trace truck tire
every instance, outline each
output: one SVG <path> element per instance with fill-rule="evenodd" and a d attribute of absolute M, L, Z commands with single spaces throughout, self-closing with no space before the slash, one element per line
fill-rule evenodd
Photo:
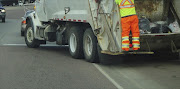
<path fill-rule="evenodd" d="M 2 18 L 2 22 L 5 23 L 5 18 Z"/>
<path fill-rule="evenodd" d="M 86 29 L 86 31 L 84 32 L 83 41 L 83 48 L 85 60 L 92 63 L 96 63 L 99 62 L 97 47 L 97 39 L 93 32 L 91 28 L 90 28 Z"/>
<path fill-rule="evenodd" d="M 78 59 L 83 58 L 84 54 L 83 56 L 83 30 L 78 27 L 73 27 L 70 29 L 68 42 L 69 46 L 69 51 L 72 57 Z"/>
<path fill-rule="evenodd" d="M 26 45 L 30 48 L 38 48 L 40 45 L 40 41 L 34 38 L 34 31 L 32 26 L 31 23 L 28 23 L 26 29 L 25 28 L 25 32 L 24 36 L 25 34 L 25 39 Z"/>

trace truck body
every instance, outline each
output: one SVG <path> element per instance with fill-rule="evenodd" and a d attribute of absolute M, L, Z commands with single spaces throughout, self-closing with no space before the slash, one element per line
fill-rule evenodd
<path fill-rule="evenodd" d="M 121 49 L 122 49 L 121 34 L 122 28 L 121 30 L 121 25 L 118 5 L 114 1 L 110 0 L 36 0 L 35 4 L 36 8 L 35 12 L 31 13 L 27 18 L 27 24 L 29 24 L 26 29 L 25 36 L 26 43 L 28 47 L 39 47 L 39 45 L 47 42 L 45 41 L 55 42 L 59 45 L 69 45 L 69 50 L 72 57 L 77 58 L 81 58 L 84 56 L 87 61 L 92 62 L 97 61 L 98 47 L 101 53 L 106 54 L 115 55 L 124 54 Z M 160 52 L 168 51 L 169 52 L 179 52 L 180 44 L 180 33 L 156 33 L 152 34 L 141 34 L 140 37 L 141 47 L 139 52 L 130 52 L 126 54 L 152 54 L 157 51 Z M 169 21 L 169 13 L 172 12 L 170 8 L 170 3 L 174 5 L 173 2 L 179 2 L 178 0 L 174 0 L 172 3 L 170 0 L 135 0 L 136 9 L 138 17 L 145 16 L 153 22 L 160 21 Z M 173 14 L 173 21 L 178 20 L 178 16 Z M 179 10 L 177 7 L 174 12 Z"/>

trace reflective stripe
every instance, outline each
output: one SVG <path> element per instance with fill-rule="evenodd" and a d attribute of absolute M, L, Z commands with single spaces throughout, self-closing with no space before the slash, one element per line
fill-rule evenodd
<path fill-rule="evenodd" d="M 129 48 L 129 46 L 125 45 L 123 45 L 122 48 L 127 47 L 125 48 Z M 137 47 L 138 47 L 138 46 L 137 45 Z"/>
<path fill-rule="evenodd" d="M 131 4 L 132 4 L 134 3 L 130 0 L 123 0 L 121 3 L 121 5 L 125 5 L 123 4 L 127 1 Z"/>
<path fill-rule="evenodd" d="M 133 45 L 133 48 L 140 48 L 140 45 Z"/>
<path fill-rule="evenodd" d="M 122 43 L 122 45 L 129 45 L 129 43 Z"/>
<path fill-rule="evenodd" d="M 125 8 L 131 8 L 136 6 L 134 4 L 131 0 L 123 0 L 120 5 L 120 7 L 119 5 L 120 9 Z M 124 5 L 126 1 L 127 1 L 131 4 L 127 5 Z"/>
<path fill-rule="evenodd" d="M 129 41 L 129 37 L 127 38 L 122 38 L 122 41 Z"/>
<path fill-rule="evenodd" d="M 128 0 L 130 4 L 135 4 L 130 0 Z"/>
<path fill-rule="evenodd" d="M 132 41 L 139 41 L 139 37 L 134 37 L 133 36 Z"/>
<path fill-rule="evenodd" d="M 139 42 L 139 40 L 133 40 L 133 43 L 135 41 Z"/>
<path fill-rule="evenodd" d="M 121 48 L 130 48 L 125 46 L 124 46 Z"/>
<path fill-rule="evenodd" d="M 127 39 L 121 41 L 125 42 L 123 41 L 130 41 Z"/>
<path fill-rule="evenodd" d="M 132 38 L 132 40 L 139 40 L 139 38 Z"/>
<path fill-rule="evenodd" d="M 129 36 L 123 36 L 125 37 L 121 37 L 124 38 L 129 38 Z"/>
<path fill-rule="evenodd" d="M 132 8 L 136 6 L 132 5 L 127 5 L 125 6 L 120 6 L 120 9 L 125 8 Z"/>
<path fill-rule="evenodd" d="M 139 47 L 132 47 L 135 48 L 141 48 Z"/>
<path fill-rule="evenodd" d="M 141 45 L 138 43 L 133 43 L 133 45 Z"/>
<path fill-rule="evenodd" d="M 129 51 L 129 48 L 127 47 L 122 47 L 123 49 L 128 48 Z"/>
<path fill-rule="evenodd" d="M 132 47 L 135 48 L 141 48 L 138 46 L 136 47 Z"/>
<path fill-rule="evenodd" d="M 129 44 L 122 44 L 122 48 L 129 48 Z"/>
<path fill-rule="evenodd" d="M 123 4 L 127 1 L 125 0 L 123 0 L 120 5 L 125 5 Z"/>

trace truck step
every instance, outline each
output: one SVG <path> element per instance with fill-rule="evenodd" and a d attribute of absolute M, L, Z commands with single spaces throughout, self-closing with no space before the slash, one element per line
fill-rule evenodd
<path fill-rule="evenodd" d="M 131 54 L 147 54 L 151 55 L 155 53 L 153 52 L 149 52 L 141 51 L 135 52 L 131 51 L 127 52 L 115 52 L 105 51 L 101 51 L 101 53 L 111 55 L 118 55 Z"/>

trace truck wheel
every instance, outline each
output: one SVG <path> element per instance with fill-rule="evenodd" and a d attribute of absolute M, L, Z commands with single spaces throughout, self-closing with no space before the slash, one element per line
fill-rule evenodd
<path fill-rule="evenodd" d="M 72 27 L 70 30 L 68 43 L 69 45 L 69 51 L 72 57 L 77 59 L 82 58 L 83 58 L 83 30 L 78 27 Z"/>
<path fill-rule="evenodd" d="M 34 38 L 34 34 L 33 29 L 31 25 L 31 23 L 28 23 L 26 28 L 25 31 L 25 39 L 26 45 L 30 48 L 36 48 L 40 46 L 40 41 Z"/>
<path fill-rule="evenodd" d="M 93 63 L 95 63 L 99 61 L 98 58 L 97 44 L 97 40 L 91 28 L 90 28 L 86 29 L 86 30 L 83 37 L 83 49 L 86 62 L 87 61 Z"/>
<path fill-rule="evenodd" d="M 2 18 L 2 22 L 5 22 L 5 18 Z"/>

